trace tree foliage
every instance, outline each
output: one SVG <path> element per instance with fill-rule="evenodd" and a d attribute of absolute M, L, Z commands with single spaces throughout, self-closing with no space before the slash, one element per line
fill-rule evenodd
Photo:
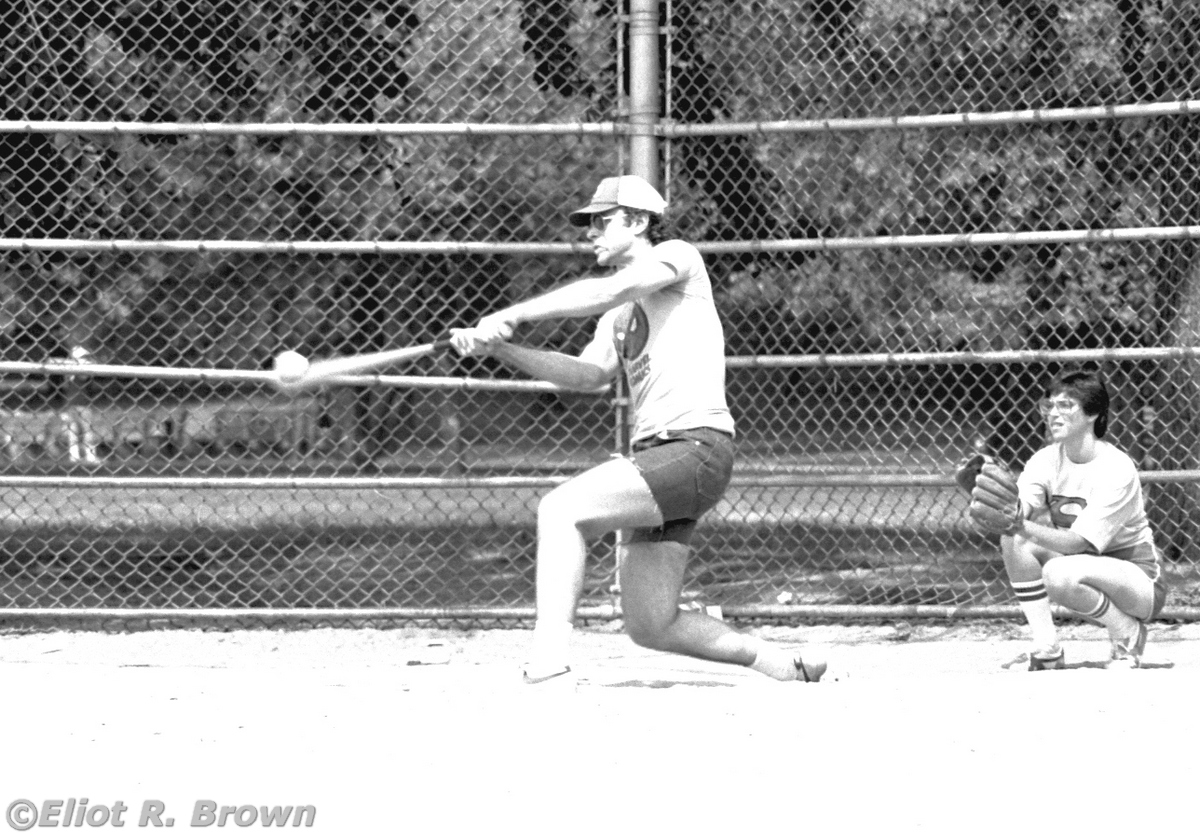
<path fill-rule="evenodd" d="M 469 3 L 272 0 L 239 5 L 225 0 L 90 2 L 83 0 L 1 0 L 0 94 L 9 118 L 169 121 L 560 121 L 616 117 L 629 63 L 615 34 L 628 0 L 473 0 Z M 671 4 L 662 39 L 664 117 L 688 123 L 1038 108 L 1188 98 L 1196 94 L 1194 32 L 1184 6 L 1105 0 L 775 0 L 747 5 L 701 0 Z M 14 134 L 0 142 L 0 165 L 12 196 L 3 217 L 10 236 L 545 240 L 562 236 L 561 208 L 618 164 L 613 146 L 522 137 L 475 139 L 58 135 Z M 668 174 L 680 229 L 698 241 L 1033 230 L 1188 223 L 1195 215 L 1189 122 L 1166 119 L 1049 124 L 1006 128 L 697 138 L 674 144 Z M 932 349 L 1022 345 L 1042 332 L 1127 344 L 1159 341 L 1180 302 L 1182 251 L 1149 244 L 1121 247 L 1106 245 L 966 248 L 930 253 L 736 255 L 714 260 L 718 280 L 731 305 L 767 307 L 782 299 L 801 333 L 848 348 Z M 237 259 L 170 257 L 167 270 L 238 276 Z M 144 301 L 161 268 L 134 258 L 136 298 Z M 116 273 L 93 264 L 83 271 L 112 296 Z M 508 275 L 520 289 L 544 281 L 517 268 Z M 801 343 L 746 347 L 787 351 Z M 1010 325 L 1023 316 L 1027 334 Z"/>

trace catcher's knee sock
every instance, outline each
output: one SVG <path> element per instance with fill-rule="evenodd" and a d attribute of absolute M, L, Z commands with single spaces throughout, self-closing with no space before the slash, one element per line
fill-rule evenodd
<path fill-rule="evenodd" d="M 1049 648 L 1057 646 L 1058 639 L 1048 596 L 1044 583 L 1040 579 L 1032 582 L 1013 582 L 1012 586 L 1020 607 L 1030 627 L 1034 644 L 1040 648 Z"/>
<path fill-rule="evenodd" d="M 794 653 L 758 637 L 748 637 L 756 653 L 756 659 L 748 666 L 753 670 L 766 675 L 776 680 L 787 681 L 797 679 L 797 672 Z"/>
<path fill-rule="evenodd" d="M 541 670 L 548 670 L 566 668 L 569 660 L 569 642 L 573 627 L 573 622 L 544 619 L 536 619 L 534 628 L 531 658 L 529 662 L 531 667 Z"/>
<path fill-rule="evenodd" d="M 1111 601 L 1107 595 L 1098 591 L 1099 601 L 1093 609 L 1084 615 L 1099 622 L 1107 628 L 1111 638 L 1115 640 L 1125 639 L 1137 630 L 1137 620 L 1111 604 Z"/>

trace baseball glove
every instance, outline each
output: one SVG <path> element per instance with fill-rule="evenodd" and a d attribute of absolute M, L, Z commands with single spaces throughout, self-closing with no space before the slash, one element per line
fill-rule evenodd
<path fill-rule="evenodd" d="M 1019 530 L 1022 516 L 1017 483 L 1011 471 L 1004 463 L 984 454 L 976 454 L 963 461 L 955 471 L 955 482 L 970 495 L 969 516 L 976 528 L 985 533 L 1010 535 Z"/>

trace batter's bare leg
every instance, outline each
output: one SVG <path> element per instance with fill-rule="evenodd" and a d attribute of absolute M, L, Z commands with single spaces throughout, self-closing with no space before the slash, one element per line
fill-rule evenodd
<path fill-rule="evenodd" d="M 662 651 L 750 667 L 779 680 L 818 680 L 826 669 L 825 661 L 815 656 L 805 656 L 801 663 L 795 653 L 756 637 L 736 631 L 723 621 L 699 612 L 680 611 L 679 603 L 689 551 L 683 544 L 671 542 L 637 542 L 626 545 L 622 551 L 620 565 L 622 611 L 627 632 L 638 645 Z"/>
<path fill-rule="evenodd" d="M 536 578 L 537 621 L 535 626 L 533 656 L 526 670 L 532 680 L 567 669 L 569 639 L 584 579 L 588 540 L 621 528 L 659 526 L 662 521 L 656 502 L 635 466 L 626 459 L 614 459 L 589 469 L 552 490 L 539 504 L 537 523 L 538 536 Z"/>

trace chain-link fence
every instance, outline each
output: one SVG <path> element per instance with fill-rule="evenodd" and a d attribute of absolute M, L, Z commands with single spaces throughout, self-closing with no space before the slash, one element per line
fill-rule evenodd
<path fill-rule="evenodd" d="M 6 533 L 0 602 L 14 614 L 336 613 L 430 618 L 527 617 L 532 613 L 534 514 L 543 491 L 624 445 L 619 393 L 575 394 L 521 379 L 495 363 L 439 355 L 344 386 L 288 398 L 268 384 L 271 357 L 287 348 L 318 357 L 424 342 L 497 306 L 582 274 L 592 264 L 564 212 L 586 200 L 598 178 L 635 166 L 660 173 L 674 225 L 706 253 L 729 343 L 729 392 L 739 430 L 739 464 L 727 499 L 704 520 L 686 595 L 740 616 L 1015 614 L 995 544 L 968 527 L 948 472 L 979 440 L 1019 464 L 1042 440 L 1035 404 L 1045 378 L 1069 361 L 1099 365 L 1115 393 L 1111 437 L 1138 461 L 1174 587 L 1167 614 L 1195 616 L 1197 394 L 1193 353 L 1200 310 L 1196 273 L 1200 12 L 1192 5 L 1089 0 L 770 0 L 756 3 L 544 0 L 86 2 L 82 0 L 0 0 L 0 329 L 5 340 L 0 431 Z M 614 614 L 613 541 L 595 544 L 583 614 Z M 589 337 L 591 322 L 567 321 L 527 329 L 520 339 L 573 352 Z"/>

